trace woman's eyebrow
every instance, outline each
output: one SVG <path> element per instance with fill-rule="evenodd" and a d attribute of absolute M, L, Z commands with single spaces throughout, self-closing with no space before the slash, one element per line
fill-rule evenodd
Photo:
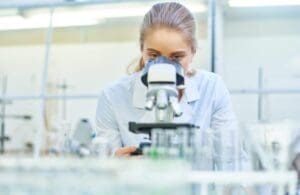
<path fill-rule="evenodd" d="M 156 50 L 151 48 L 147 48 L 147 51 L 152 51 L 153 52 L 160 53 L 160 52 Z"/>
<path fill-rule="evenodd" d="M 175 51 L 177 52 L 172 52 L 171 55 L 185 55 L 187 53 L 184 51 Z"/>

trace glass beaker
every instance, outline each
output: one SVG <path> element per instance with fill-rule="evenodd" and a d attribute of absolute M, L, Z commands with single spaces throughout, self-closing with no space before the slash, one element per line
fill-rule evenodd
<path fill-rule="evenodd" d="M 294 123 L 287 121 L 282 122 L 260 123 L 249 124 L 246 129 L 249 143 L 252 153 L 253 169 L 260 169 L 275 170 L 279 171 L 287 170 L 289 166 L 289 155 L 292 139 L 294 128 Z"/>

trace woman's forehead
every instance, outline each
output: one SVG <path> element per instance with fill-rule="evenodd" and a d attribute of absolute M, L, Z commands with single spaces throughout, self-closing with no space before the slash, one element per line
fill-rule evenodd
<path fill-rule="evenodd" d="M 145 38 L 144 44 L 145 48 L 145 49 L 149 48 L 153 50 L 160 51 L 178 52 L 183 51 L 190 50 L 191 46 L 182 33 L 175 30 L 162 28 L 163 29 L 156 29 L 149 32 Z"/>

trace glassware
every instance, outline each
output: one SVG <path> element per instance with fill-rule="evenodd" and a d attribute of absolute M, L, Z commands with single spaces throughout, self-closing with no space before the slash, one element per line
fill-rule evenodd
<path fill-rule="evenodd" d="M 112 155 L 112 150 L 111 146 L 109 142 L 110 136 L 113 136 L 108 132 L 105 131 L 101 132 L 93 132 L 91 136 L 91 143 L 89 147 L 90 150 L 92 155 L 99 158 L 106 158 Z"/>
<path fill-rule="evenodd" d="M 254 169 L 263 169 L 281 171 L 288 170 L 290 161 L 290 150 L 292 141 L 292 137 L 294 134 L 295 128 L 293 123 L 289 121 L 282 121 L 284 122 L 261 123 L 252 124 L 248 125 L 247 132 L 249 144 L 251 147 L 252 154 L 252 159 L 254 163 Z M 260 167 L 256 166 L 260 164 Z"/>

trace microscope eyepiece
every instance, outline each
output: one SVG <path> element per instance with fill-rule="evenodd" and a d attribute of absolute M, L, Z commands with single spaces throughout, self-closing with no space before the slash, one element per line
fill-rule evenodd
<path fill-rule="evenodd" d="M 159 77 L 155 77 L 159 79 L 156 81 L 149 81 L 148 78 L 149 71 L 152 66 L 160 64 L 161 65 L 163 64 L 167 66 L 167 65 L 171 65 L 175 67 L 176 74 L 176 78 L 174 82 L 176 82 L 176 86 L 183 86 L 184 84 L 184 72 L 181 65 L 178 61 L 174 61 L 167 58 L 163 56 L 160 56 L 152 60 L 149 60 L 145 65 L 143 74 L 141 79 L 144 85 L 148 87 L 148 84 L 151 82 L 161 82 Z M 166 85 L 168 81 L 164 81 L 163 82 L 166 82 Z M 169 81 L 169 82 L 173 82 L 171 81 Z M 161 79 L 163 79 L 162 77 Z"/>

